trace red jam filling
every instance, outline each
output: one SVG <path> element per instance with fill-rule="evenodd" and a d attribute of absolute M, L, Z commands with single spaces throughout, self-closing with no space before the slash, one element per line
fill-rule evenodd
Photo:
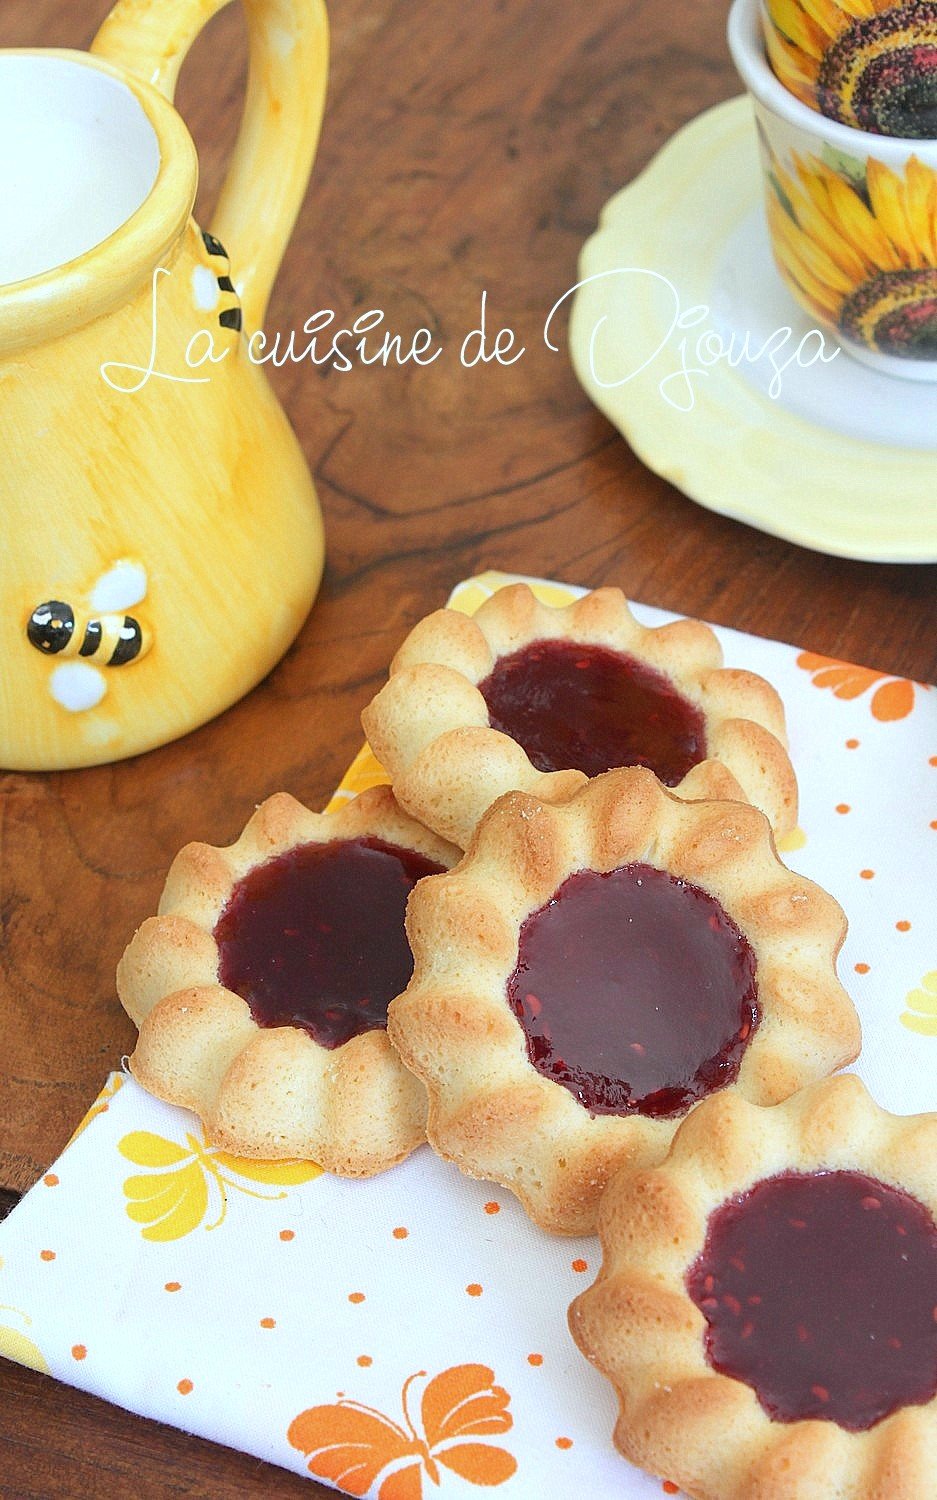
<path fill-rule="evenodd" d="M 688 1292 L 707 1320 L 705 1351 L 713 1368 L 751 1386 L 769 1417 L 781 1422 L 825 1418 L 850 1431 L 864 1431 L 903 1406 L 927 1403 L 937 1394 L 937 1226 L 927 1209 L 911 1195 L 853 1170 L 783 1175 L 763 1180 L 743 1196 L 727 1201 L 711 1215 L 704 1250 L 687 1275 Z"/>
<path fill-rule="evenodd" d="M 755 956 L 747 940 L 711 894 L 646 864 L 634 863 L 604 874 L 586 869 L 569 876 L 546 905 L 527 918 L 520 931 L 517 965 L 508 982 L 508 999 L 526 1034 L 529 1060 L 541 1074 L 565 1086 L 590 1113 L 676 1117 L 704 1096 L 734 1081 L 747 1045 L 759 1021 Z"/>
<path fill-rule="evenodd" d="M 255 868 L 236 885 L 213 931 L 220 950 L 219 981 L 244 999 L 260 1027 L 295 1026 L 307 1032 L 321 1046 L 334 1049 L 364 1031 L 386 1026 L 388 1004 L 407 986 L 414 964 L 403 926 L 407 899 L 417 881 L 444 868 L 418 853 L 369 836 L 357 839 L 299 846 Z"/>
<path fill-rule="evenodd" d="M 545 639 L 498 659 L 490 675 L 478 685 L 488 707 L 490 726 L 517 740 L 537 769 L 544 772 L 576 768 L 591 777 L 617 767 L 638 765 L 650 768 L 665 785 L 674 786 L 707 755 L 702 712 L 680 694 L 666 676 L 632 657 L 604 647 Z"/>

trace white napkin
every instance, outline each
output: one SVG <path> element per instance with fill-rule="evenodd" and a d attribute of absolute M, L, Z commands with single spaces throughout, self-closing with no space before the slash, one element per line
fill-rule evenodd
<path fill-rule="evenodd" d="M 242 1162 L 206 1147 L 194 1117 L 158 1102 L 116 1072 L 62 1157 L 0 1227 L 0 1352 L 132 1410 L 304 1473 L 307 1468 L 351 1493 L 389 1500 L 478 1496 L 480 1485 L 516 1500 L 575 1494 L 595 1500 L 644 1500 L 675 1488 L 630 1468 L 611 1446 L 616 1403 L 610 1389 L 577 1353 L 566 1328 L 566 1308 L 597 1269 L 597 1241 L 553 1238 L 533 1227 L 506 1190 L 463 1178 L 422 1147 L 405 1165 L 368 1182 L 342 1182 L 306 1165 Z M 882 1105 L 901 1113 L 937 1108 L 937 936 L 933 924 L 937 805 L 937 696 L 933 690 L 805 655 L 790 647 L 719 628 L 728 664 L 760 672 L 777 686 L 787 707 L 792 755 L 801 786 L 801 828 L 784 842 L 787 862 L 834 893 L 851 921 L 839 971 L 862 1016 L 865 1048 L 856 1069 Z M 458 586 L 451 602 L 470 611 L 507 577 L 489 573 Z M 364 753 L 336 795 L 348 796 L 381 774 Z M 582 591 L 540 582 L 549 602 L 564 602 Z M 474 1396 L 485 1430 L 472 1433 L 465 1403 Z M 656 609 L 637 609 L 647 624 L 673 618 Z"/>

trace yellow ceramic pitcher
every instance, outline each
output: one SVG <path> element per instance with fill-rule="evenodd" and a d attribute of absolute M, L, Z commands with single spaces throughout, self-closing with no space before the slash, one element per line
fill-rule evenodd
<path fill-rule="evenodd" d="M 10 769 L 57 769 L 113 760 L 156 746 L 193 728 L 235 701 L 273 666 L 295 635 L 315 596 L 322 570 L 322 517 L 299 446 L 250 349 L 308 180 L 322 112 L 327 64 L 327 24 L 322 0 L 244 0 L 251 44 L 247 99 L 236 150 L 209 234 L 193 223 L 198 164 L 192 140 L 171 102 L 179 66 L 202 26 L 227 0 L 119 0 L 90 52 L 18 51 L 0 54 L 0 132 L 18 145 L 0 172 L 0 765 Z"/>

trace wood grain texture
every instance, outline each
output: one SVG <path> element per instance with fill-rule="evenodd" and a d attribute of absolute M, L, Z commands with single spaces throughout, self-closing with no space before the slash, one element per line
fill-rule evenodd
<path fill-rule="evenodd" d="M 172 853 L 191 837 L 222 843 L 235 837 L 255 803 L 281 787 L 321 807 L 361 740 L 358 718 L 407 628 L 466 574 L 492 566 L 618 586 L 635 598 L 923 680 L 937 677 L 937 569 L 866 565 L 815 555 L 703 511 L 644 468 L 578 389 L 564 353 L 551 355 L 541 340 L 544 315 L 576 277 L 577 255 L 605 200 L 640 169 L 674 130 L 704 108 L 739 91 L 723 43 L 723 0 L 594 0 L 588 7 L 547 0 L 334 0 L 332 83 L 317 169 L 268 314 L 268 330 L 297 328 L 316 309 L 333 306 L 343 324 L 368 307 L 383 307 L 392 330 L 433 327 L 450 353 L 428 369 L 328 371 L 287 364 L 273 379 L 314 471 L 327 523 L 327 570 L 319 602 L 287 659 L 247 700 L 182 742 L 121 765 L 53 776 L 0 775 L 3 946 L 0 965 L 0 1186 L 21 1192 L 42 1173 L 133 1036 L 114 994 L 115 961 L 136 925 L 153 910 Z M 0 1417 L 4 1496 L 298 1495 L 295 1478 L 147 1423 L 2 1363 Z M 236 126 L 243 82 L 243 22 L 235 6 L 212 22 L 184 70 L 178 101 L 200 147 L 204 203 L 211 203 Z M 6 0 L 0 12 L 0 45 L 87 46 L 108 0 Z M 486 287 L 492 324 L 510 323 L 529 352 L 514 367 L 466 371 L 451 354 L 474 323 Z"/>

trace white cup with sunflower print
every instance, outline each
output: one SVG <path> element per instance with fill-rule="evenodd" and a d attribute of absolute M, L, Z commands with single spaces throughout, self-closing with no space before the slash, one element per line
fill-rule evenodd
<path fill-rule="evenodd" d="M 937 140 L 908 140 L 862 131 L 827 118 L 797 98 L 777 79 L 766 58 L 759 16 L 760 0 L 735 0 L 729 18 L 729 42 L 734 62 L 753 99 L 761 154 L 768 225 L 775 262 L 791 294 L 812 319 L 833 331 L 847 353 L 883 373 L 921 381 L 937 381 Z"/>

